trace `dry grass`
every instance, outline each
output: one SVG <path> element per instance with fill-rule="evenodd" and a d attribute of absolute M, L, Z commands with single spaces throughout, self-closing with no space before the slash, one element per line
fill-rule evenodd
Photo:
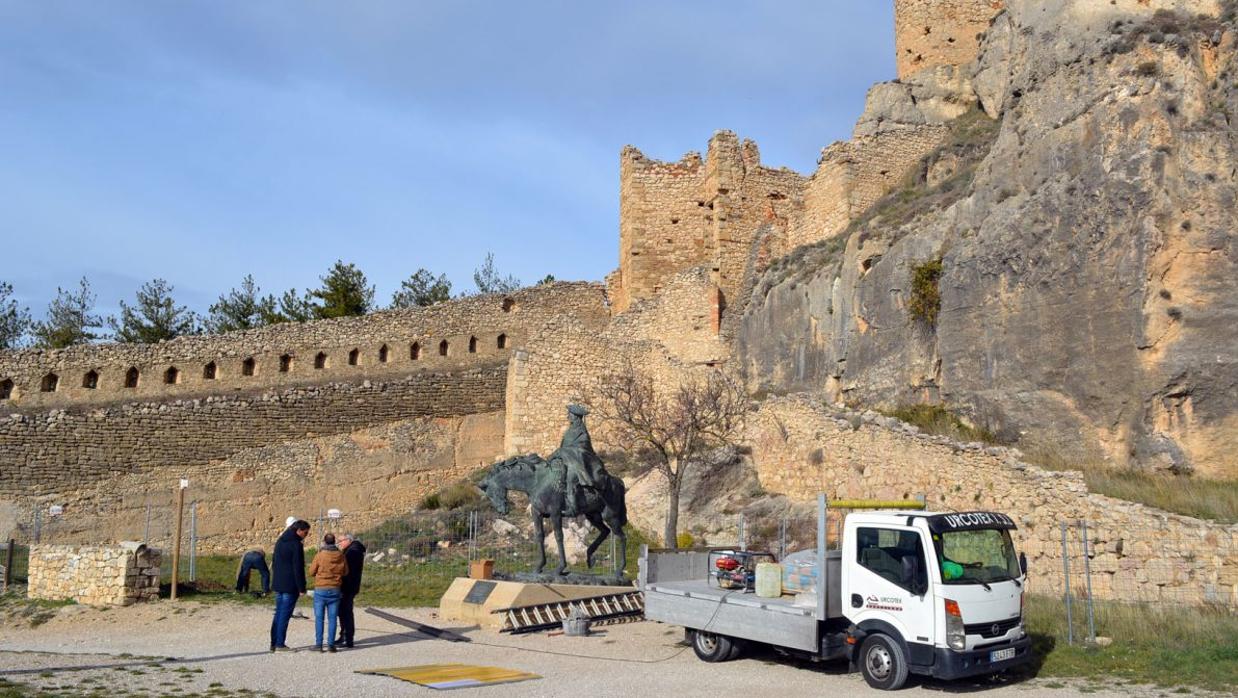
<path fill-rule="evenodd" d="M 1238 522 L 1238 482 L 1206 479 L 1187 475 L 1158 474 L 1128 469 L 1117 469 L 1100 464 L 1066 460 L 1056 455 L 1036 453 L 1027 455 L 1028 461 L 1053 470 L 1073 470 L 1081 472 L 1090 491 L 1120 499 L 1131 501 L 1189 516 L 1230 524 Z"/>
<path fill-rule="evenodd" d="M 905 405 L 892 409 L 878 411 L 882 414 L 916 426 L 924 433 L 945 436 L 960 442 L 981 442 L 991 444 L 1001 443 L 994 434 L 983 428 L 969 426 L 956 415 L 940 405 L 916 404 L 918 405 Z"/>
<path fill-rule="evenodd" d="M 1056 598 L 1028 596 L 1025 614 L 1028 631 L 1032 635 L 1037 658 L 1033 671 L 1038 675 L 1101 678 L 1108 680 L 1119 678 L 1138 683 L 1151 683 L 1163 686 L 1193 686 L 1228 691 L 1238 684 L 1238 616 L 1223 608 L 1095 602 L 1096 634 L 1114 641 L 1107 647 L 1089 647 L 1085 645 L 1087 627 L 1080 604 L 1076 604 L 1073 628 L 1075 645 L 1069 645 L 1064 602 Z"/>

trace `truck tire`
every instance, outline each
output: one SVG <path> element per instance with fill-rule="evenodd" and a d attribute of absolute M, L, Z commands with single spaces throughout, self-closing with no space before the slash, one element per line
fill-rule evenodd
<path fill-rule="evenodd" d="M 859 657 L 860 668 L 866 681 L 871 687 L 881 690 L 897 690 L 905 684 L 909 671 L 907 659 L 900 643 L 886 635 L 879 633 L 873 633 L 866 638 L 860 648 Z"/>
<path fill-rule="evenodd" d="M 750 643 L 746 640 L 735 638 L 728 638 L 728 639 L 732 646 L 727 658 L 727 661 L 738 659 L 748 652 Z"/>
<path fill-rule="evenodd" d="M 694 631 L 692 641 L 693 651 L 703 661 L 712 663 L 731 660 L 734 645 L 729 637 L 702 631 Z"/>

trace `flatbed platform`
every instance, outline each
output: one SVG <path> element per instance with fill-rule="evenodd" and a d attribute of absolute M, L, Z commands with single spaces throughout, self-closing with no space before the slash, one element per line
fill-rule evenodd
<path fill-rule="evenodd" d="M 647 584 L 645 592 L 658 592 L 670 595 L 744 607 L 753 608 L 799 616 L 812 617 L 816 609 L 811 606 L 794 606 L 794 597 L 786 595 L 775 598 L 758 597 L 755 593 L 737 589 L 733 590 L 720 588 L 705 580 L 681 580 L 677 581 L 659 582 Z"/>

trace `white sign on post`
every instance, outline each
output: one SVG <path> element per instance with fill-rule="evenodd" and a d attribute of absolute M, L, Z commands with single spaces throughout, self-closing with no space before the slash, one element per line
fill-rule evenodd
<path fill-rule="evenodd" d="M 330 519 L 338 519 L 342 517 L 341 510 L 332 508 L 327 511 L 327 517 Z"/>
<path fill-rule="evenodd" d="M 189 480 L 183 478 L 179 480 L 179 485 L 180 489 L 185 489 L 189 487 Z"/>
<path fill-rule="evenodd" d="M 62 505 L 50 505 L 49 510 L 49 515 L 53 517 L 57 517 L 63 514 L 64 509 Z"/>

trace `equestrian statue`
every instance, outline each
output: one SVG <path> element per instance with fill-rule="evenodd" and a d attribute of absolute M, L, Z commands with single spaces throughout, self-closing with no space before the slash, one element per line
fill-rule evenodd
<path fill-rule="evenodd" d="M 493 465 L 487 475 L 478 485 L 498 512 L 506 516 L 510 508 L 508 491 L 526 492 L 531 506 L 536 537 L 539 543 L 539 562 L 535 572 L 540 574 L 546 565 L 544 519 L 549 518 L 553 527 L 560 559 L 559 575 L 567 574 L 568 564 L 564 547 L 563 519 L 583 515 L 600 534 L 587 547 L 587 565 L 592 568 L 596 549 L 612 534 L 618 538 L 619 559 L 617 568 L 620 574 L 626 565 L 626 540 L 623 528 L 627 521 L 623 480 L 608 473 L 593 447 L 584 419 L 588 412 L 583 406 L 571 405 L 567 408 L 569 424 L 558 449 L 546 460 L 535 454 L 513 457 Z"/>

